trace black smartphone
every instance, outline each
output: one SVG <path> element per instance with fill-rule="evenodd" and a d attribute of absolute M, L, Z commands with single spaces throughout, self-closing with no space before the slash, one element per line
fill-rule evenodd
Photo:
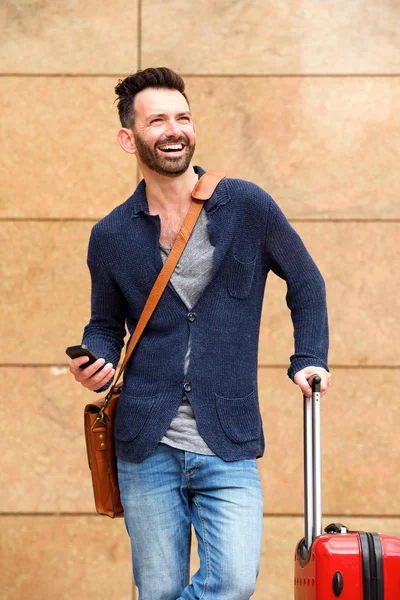
<path fill-rule="evenodd" d="M 76 345 L 74 346 L 70 346 L 66 349 L 66 353 L 70 358 L 74 359 L 83 356 L 89 357 L 89 361 L 80 366 L 81 369 L 84 369 L 94 363 L 99 357 L 85 345 Z"/>

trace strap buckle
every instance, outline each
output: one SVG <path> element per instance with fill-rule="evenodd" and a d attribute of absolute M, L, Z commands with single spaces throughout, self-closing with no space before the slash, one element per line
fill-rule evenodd
<path fill-rule="evenodd" d="M 97 424 L 101 422 L 105 424 L 105 410 L 113 393 L 115 386 L 116 385 L 114 385 L 107 394 L 105 398 L 97 416 L 91 428 L 93 430 Z"/>

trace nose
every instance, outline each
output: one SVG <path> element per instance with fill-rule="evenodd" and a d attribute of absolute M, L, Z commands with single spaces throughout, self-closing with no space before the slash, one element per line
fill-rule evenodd
<path fill-rule="evenodd" d="M 181 134 L 181 132 L 177 122 L 173 119 L 171 119 L 167 121 L 166 125 L 165 134 L 170 137 L 179 137 Z"/>

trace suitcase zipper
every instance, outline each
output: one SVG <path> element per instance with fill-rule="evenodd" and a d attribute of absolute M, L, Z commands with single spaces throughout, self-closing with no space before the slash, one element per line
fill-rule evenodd
<path fill-rule="evenodd" d="M 370 594 L 371 600 L 378 600 L 377 591 L 377 565 L 373 537 L 371 533 L 366 533 L 367 537 L 369 552 L 370 574 Z"/>
<path fill-rule="evenodd" d="M 384 600 L 384 595 L 383 562 L 383 550 L 380 535 L 377 533 L 370 533 L 371 541 L 374 548 L 374 555 L 376 574 L 376 600 Z"/>
<path fill-rule="evenodd" d="M 359 532 L 361 551 L 363 583 L 363 600 L 384 600 L 383 574 L 382 553 L 382 549 L 379 534 Z"/>

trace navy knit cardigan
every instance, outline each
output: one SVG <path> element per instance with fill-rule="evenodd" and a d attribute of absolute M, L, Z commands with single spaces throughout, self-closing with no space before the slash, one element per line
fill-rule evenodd
<path fill-rule="evenodd" d="M 170 282 L 125 370 L 123 390 L 117 408 L 115 430 L 117 455 L 126 461 L 140 462 L 154 451 L 176 413 L 184 391 L 192 406 L 200 434 L 212 450 L 225 461 L 259 457 L 264 452 L 264 439 L 258 402 L 257 366 L 260 320 L 267 274 L 271 270 L 288 283 L 286 299 L 294 326 L 295 349 L 288 372 L 289 377 L 307 366 L 319 366 L 327 369 L 328 329 L 324 281 L 303 243 L 273 199 L 257 185 L 243 180 L 225 178 L 205 205 L 209 220 L 207 225 L 213 252 L 213 277 L 190 312 L 196 315 L 188 320 L 188 311 Z M 142 179 L 133 195 L 93 227 L 88 248 L 88 264 L 92 278 L 91 318 L 84 331 L 83 341 L 98 355 L 117 366 L 125 334 L 125 322 L 131 334 L 163 262 L 159 251 L 160 217 L 148 213 L 145 183 Z M 184 361 L 190 332 L 192 345 L 189 371 L 184 378 Z M 205 170 L 195 166 L 196 173 L 201 176 Z"/>

